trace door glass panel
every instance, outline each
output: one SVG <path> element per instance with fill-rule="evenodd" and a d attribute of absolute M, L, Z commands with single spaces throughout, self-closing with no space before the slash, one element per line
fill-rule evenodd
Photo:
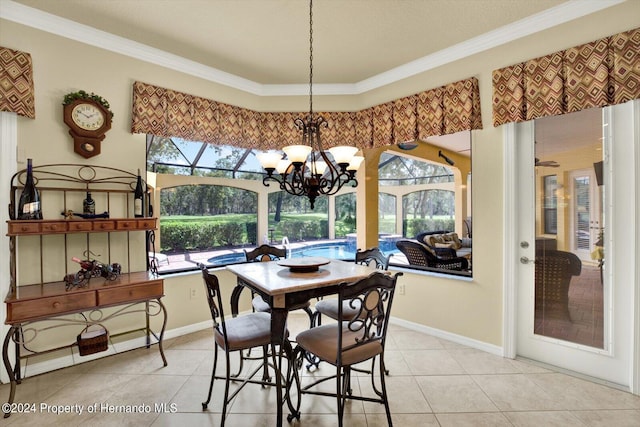
<path fill-rule="evenodd" d="M 535 162 L 536 184 L 535 209 L 536 227 L 535 301 L 534 334 L 597 348 L 604 349 L 604 332 L 607 321 L 604 315 L 602 270 L 604 266 L 604 252 L 602 247 L 603 215 L 601 207 L 604 188 L 596 177 L 597 164 L 603 160 L 601 112 L 598 108 L 577 113 L 540 119 L 535 121 Z"/>

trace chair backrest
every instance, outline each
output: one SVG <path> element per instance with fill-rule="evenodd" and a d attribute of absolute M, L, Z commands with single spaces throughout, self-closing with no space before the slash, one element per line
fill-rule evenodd
<path fill-rule="evenodd" d="M 264 244 L 250 251 L 244 251 L 247 262 L 261 262 L 277 260 L 286 258 L 286 249 L 273 246 Z"/>
<path fill-rule="evenodd" d="M 431 252 L 423 243 L 406 240 L 400 240 L 395 243 L 398 248 L 406 257 L 410 265 L 427 266 L 431 266 L 436 261 L 436 257 Z"/>
<path fill-rule="evenodd" d="M 423 266 L 434 268 L 449 270 L 463 271 L 468 269 L 468 260 L 462 257 L 448 258 L 442 258 L 435 255 L 427 245 L 416 241 L 406 240 L 401 240 L 396 242 L 396 245 L 401 252 L 406 256 L 410 265 Z"/>
<path fill-rule="evenodd" d="M 373 262 L 376 268 L 382 270 L 388 270 L 388 267 L 390 259 L 393 254 L 386 256 L 382 253 L 378 247 L 374 247 L 364 250 L 358 249 L 355 255 L 355 261 L 357 264 L 361 264 L 369 266 Z"/>
<path fill-rule="evenodd" d="M 339 334 L 339 344 L 337 348 L 343 350 L 338 352 L 338 359 L 340 361 L 343 353 L 377 341 L 381 343 L 383 350 L 385 341 L 391 307 L 398 277 L 402 275 L 401 271 L 393 275 L 379 271 L 376 271 L 367 277 L 352 283 L 342 283 L 339 287 L 338 298 L 339 318 L 343 318 L 343 303 L 360 311 L 345 324 L 349 331 L 356 333 L 355 338 L 348 342 L 342 342 L 343 334 Z"/>
<path fill-rule="evenodd" d="M 574 253 L 555 250 L 543 250 L 541 251 L 536 251 L 535 266 L 536 299 L 540 302 L 540 298 L 550 302 L 568 302 L 568 294 L 571 278 L 581 274 L 581 261 Z"/>
<path fill-rule="evenodd" d="M 201 269 L 208 303 L 210 308 L 211 315 L 213 322 L 213 327 L 223 334 L 226 349 L 228 347 L 226 328 L 224 324 L 224 315 L 220 290 L 219 281 L 216 275 L 210 273 L 205 265 L 199 262 L 197 266 Z"/>

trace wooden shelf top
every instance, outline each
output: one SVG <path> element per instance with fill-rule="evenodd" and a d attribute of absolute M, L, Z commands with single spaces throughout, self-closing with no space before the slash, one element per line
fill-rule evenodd
<path fill-rule="evenodd" d="M 49 297 L 64 296 L 109 289 L 115 289 L 138 284 L 144 284 L 155 281 L 162 282 L 163 279 L 146 271 L 140 272 L 124 273 L 119 276 L 115 280 L 111 281 L 101 277 L 95 277 L 90 279 L 87 287 L 75 287 L 67 291 L 65 282 L 63 281 L 40 284 L 26 285 L 17 286 L 15 292 L 9 291 L 5 299 L 5 303 L 13 303 Z"/>
<path fill-rule="evenodd" d="M 111 232 L 155 230 L 157 227 L 157 218 L 111 218 L 109 219 L 73 219 L 67 220 L 63 219 L 57 220 L 7 220 L 8 228 L 7 236 L 38 235 L 80 233 L 105 232 Z"/>

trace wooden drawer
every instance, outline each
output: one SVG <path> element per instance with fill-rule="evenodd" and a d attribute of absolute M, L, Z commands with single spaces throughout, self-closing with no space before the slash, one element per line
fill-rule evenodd
<path fill-rule="evenodd" d="M 98 295 L 98 305 L 108 305 L 159 298 L 163 296 L 163 281 L 153 281 L 142 284 L 116 287 L 109 289 L 100 289 L 97 291 Z"/>
<path fill-rule="evenodd" d="M 153 218 L 149 218 L 147 219 L 137 220 L 137 228 L 143 230 L 148 230 L 155 229 L 155 219 Z"/>
<path fill-rule="evenodd" d="M 137 221 L 135 220 L 117 220 L 116 223 L 116 229 L 119 230 L 136 230 L 137 228 Z"/>
<path fill-rule="evenodd" d="M 40 223 L 32 222 L 18 222 L 12 221 L 8 223 L 8 235 L 31 234 L 38 234 L 40 231 Z"/>
<path fill-rule="evenodd" d="M 96 231 L 110 231 L 115 229 L 115 225 L 114 221 L 94 221 L 93 230 Z"/>
<path fill-rule="evenodd" d="M 76 221 L 72 222 L 68 222 L 68 228 L 69 232 L 80 231 L 91 231 L 93 228 L 93 223 L 90 221 L 85 222 L 81 221 Z"/>
<path fill-rule="evenodd" d="M 59 221 L 61 222 L 48 222 L 42 223 L 41 230 L 44 233 L 66 233 L 67 231 L 67 223 L 63 221 Z"/>
<path fill-rule="evenodd" d="M 7 303 L 7 319 L 6 323 L 17 323 L 26 320 L 44 317 L 50 317 L 59 314 L 76 312 L 81 311 L 95 307 L 96 303 L 95 292 L 91 292 L 69 293 L 71 294 L 36 299 L 32 300 L 18 301 Z"/>

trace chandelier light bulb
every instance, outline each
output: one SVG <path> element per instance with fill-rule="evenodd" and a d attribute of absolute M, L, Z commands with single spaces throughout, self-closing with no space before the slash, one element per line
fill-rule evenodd
<path fill-rule="evenodd" d="M 327 164 L 323 161 L 315 161 L 311 163 L 312 173 L 314 175 L 323 175 L 327 167 Z"/>
<path fill-rule="evenodd" d="M 286 154 L 289 161 L 295 165 L 302 165 L 306 160 L 308 156 L 312 150 L 311 146 L 305 145 L 293 145 L 289 146 L 283 147 L 283 150 Z"/>
<path fill-rule="evenodd" d="M 359 148 L 347 146 L 337 146 L 327 149 L 333 155 L 335 162 L 339 165 L 348 165 L 353 157 L 357 152 Z"/>
<path fill-rule="evenodd" d="M 290 160 L 282 159 L 281 161 L 280 159 L 276 166 L 276 170 L 280 175 L 287 173 L 288 170 L 291 165 L 291 161 Z"/>
<path fill-rule="evenodd" d="M 275 152 L 264 152 L 259 154 L 258 152 L 257 157 L 262 167 L 266 170 L 272 170 L 276 169 L 278 163 L 282 158 L 281 153 Z"/>
<path fill-rule="evenodd" d="M 361 164 L 364 160 L 364 156 L 353 156 L 347 167 L 348 172 L 349 171 L 354 171 L 354 172 L 358 170 Z"/>

